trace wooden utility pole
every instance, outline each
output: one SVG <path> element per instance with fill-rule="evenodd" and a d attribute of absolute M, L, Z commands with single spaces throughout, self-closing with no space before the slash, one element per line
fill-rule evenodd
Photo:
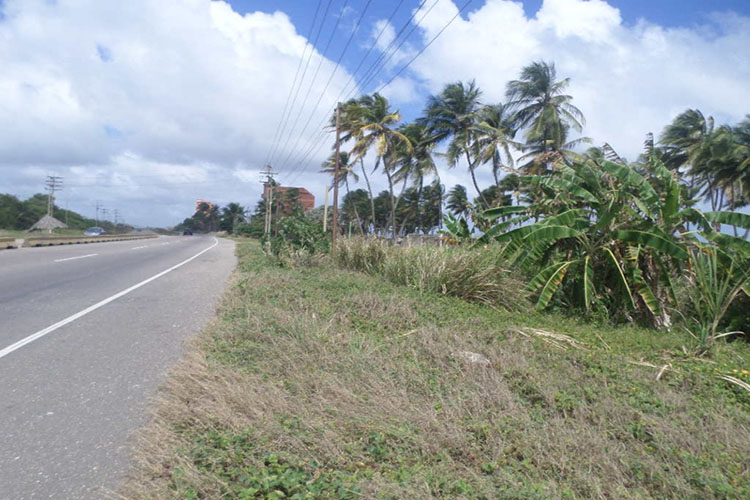
<path fill-rule="evenodd" d="M 328 198 L 330 187 L 326 184 L 325 193 L 324 211 L 323 218 L 323 227 L 324 233 L 327 232 L 327 222 L 328 202 Z"/>
<path fill-rule="evenodd" d="M 261 170 L 261 182 L 264 187 L 264 195 L 266 208 L 264 222 L 264 235 L 268 235 L 271 231 L 272 221 L 273 194 L 275 182 L 273 178 L 274 174 L 272 167 L 268 164 L 262 172 Z"/>
<path fill-rule="evenodd" d="M 338 217 L 338 196 L 340 161 L 340 102 L 336 107 L 336 133 L 335 156 L 335 160 L 333 204 L 332 227 L 332 247 L 335 246 L 336 238 L 338 230 L 338 225 L 337 221 Z"/>

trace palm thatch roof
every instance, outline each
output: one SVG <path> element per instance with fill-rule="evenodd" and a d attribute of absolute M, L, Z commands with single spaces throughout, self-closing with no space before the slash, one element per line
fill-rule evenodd
<path fill-rule="evenodd" d="M 34 224 L 28 231 L 41 230 L 47 230 L 59 228 L 67 228 L 68 226 L 62 222 L 55 218 L 49 215 L 44 215 L 41 219 Z"/>

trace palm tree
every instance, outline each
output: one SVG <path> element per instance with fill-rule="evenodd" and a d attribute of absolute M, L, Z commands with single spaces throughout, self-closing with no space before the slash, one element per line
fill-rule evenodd
<path fill-rule="evenodd" d="M 223 208 L 220 223 L 220 227 L 230 233 L 233 233 L 237 224 L 245 221 L 245 208 L 238 203 L 232 202 Z"/>
<path fill-rule="evenodd" d="M 408 138 L 393 127 L 402 119 L 400 113 L 390 109 L 390 105 L 387 99 L 376 92 L 371 96 L 364 96 L 359 99 L 359 108 L 354 115 L 353 130 L 352 134 L 356 141 L 351 151 L 355 158 L 362 158 L 370 149 L 374 147 L 377 155 L 375 170 L 382 164 L 388 181 L 391 201 L 390 220 L 391 229 L 394 236 L 396 231 L 395 216 L 396 201 L 393 188 L 394 182 L 393 174 L 394 174 L 395 149 L 400 143 L 409 151 L 412 147 Z"/>
<path fill-rule="evenodd" d="M 573 146 L 582 140 L 568 141 L 567 138 L 570 128 L 581 133 L 585 120 L 582 112 L 571 103 L 573 97 L 563 93 L 571 81 L 567 78 L 557 81 L 555 64 L 539 61 L 522 68 L 520 79 L 508 82 L 506 90 L 507 106 L 515 111 L 514 120 L 516 129 L 526 129 L 525 137 L 527 145 L 531 146 L 535 155 L 544 157 L 548 152 L 559 153 Z"/>
<path fill-rule="evenodd" d="M 471 212 L 472 208 L 467 196 L 467 192 L 465 187 L 461 185 L 456 185 L 448 192 L 447 202 L 446 206 L 454 215 L 466 218 Z"/>
<path fill-rule="evenodd" d="M 478 185 L 474 171 L 482 159 L 477 149 L 476 138 L 476 128 L 479 116 L 481 91 L 473 80 L 467 84 L 460 82 L 447 85 L 439 95 L 434 95 L 429 97 L 423 118 L 418 121 L 427 125 L 429 133 L 434 137 L 436 143 L 450 139 L 446 155 L 451 167 L 455 167 L 462 157 L 466 159 L 473 184 L 479 196 L 483 198 L 482 191 Z"/>
<path fill-rule="evenodd" d="M 511 116 L 506 105 L 499 103 L 492 105 L 487 105 L 481 108 L 479 115 L 480 123 L 475 127 L 477 135 L 477 142 L 482 162 L 491 162 L 493 176 L 496 189 L 500 190 L 500 170 L 506 170 L 512 173 L 517 173 L 513 167 L 514 161 L 510 148 L 521 149 L 522 145 L 512 140 L 515 133 L 512 126 Z M 500 196 L 500 191 L 496 197 Z"/>
<path fill-rule="evenodd" d="M 400 130 L 408 139 L 412 146 L 411 151 L 402 145 L 397 148 L 398 155 L 396 177 L 405 181 L 410 177 L 416 189 L 417 204 L 421 204 L 425 178 L 438 175 L 432 152 L 436 144 L 435 139 L 428 132 L 427 128 L 424 124 L 415 122 L 404 126 Z M 417 210 L 417 225 L 419 230 L 423 230 L 423 211 Z"/>
<path fill-rule="evenodd" d="M 345 143 L 354 138 L 359 130 L 359 117 L 363 110 L 363 106 L 369 102 L 368 95 L 358 99 L 351 99 L 345 103 L 340 107 L 339 126 L 341 133 L 341 142 Z M 376 222 L 375 200 L 369 178 L 364 165 L 364 154 L 360 154 L 357 159 L 359 160 L 360 166 L 367 188 L 371 213 L 371 222 L 374 230 Z M 335 128 L 335 114 L 332 118 L 331 126 Z"/>
<path fill-rule="evenodd" d="M 346 191 L 348 196 L 350 192 L 349 181 L 350 176 L 356 184 L 359 180 L 357 175 L 354 171 L 354 166 L 350 162 L 350 153 L 343 151 L 339 151 L 339 167 L 338 180 L 334 179 L 333 182 L 338 182 L 339 185 L 344 184 Z M 334 177 L 336 170 L 336 155 L 335 151 L 322 165 L 321 173 L 327 173 Z M 356 206 L 354 206 L 355 214 L 361 234 L 363 232 L 361 219 L 357 211 Z"/>

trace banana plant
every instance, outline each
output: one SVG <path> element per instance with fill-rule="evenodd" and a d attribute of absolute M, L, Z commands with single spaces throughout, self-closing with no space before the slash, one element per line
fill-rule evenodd
<path fill-rule="evenodd" d="M 673 283 L 689 256 L 689 248 L 701 239 L 741 246 L 747 241 L 714 231 L 713 224 L 721 223 L 750 228 L 750 215 L 722 212 L 703 213 L 692 207 L 692 202 L 683 197 L 683 190 L 674 172 L 669 170 L 652 154 L 646 154 L 644 163 L 627 165 L 620 161 L 581 159 L 572 163 L 557 163 L 549 174 L 521 177 L 522 182 L 544 193 L 534 205 L 495 208 L 485 211 L 484 216 L 499 222 L 484 233 L 483 240 L 493 239 L 506 244 L 504 252 L 511 261 L 531 273 L 530 290 L 537 294 L 536 309 L 548 308 L 556 297 L 562 305 L 583 308 L 588 312 L 595 308 L 605 308 L 611 318 L 620 317 L 630 321 L 634 316 L 657 327 L 669 327 L 671 321 L 667 310 L 676 300 Z"/>

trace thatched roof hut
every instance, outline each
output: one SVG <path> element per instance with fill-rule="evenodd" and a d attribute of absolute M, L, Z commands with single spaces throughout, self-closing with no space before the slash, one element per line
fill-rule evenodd
<path fill-rule="evenodd" d="M 67 228 L 68 226 L 62 222 L 55 218 L 49 215 L 44 215 L 41 219 L 34 224 L 28 231 L 43 230 L 50 230 L 58 228 Z"/>

